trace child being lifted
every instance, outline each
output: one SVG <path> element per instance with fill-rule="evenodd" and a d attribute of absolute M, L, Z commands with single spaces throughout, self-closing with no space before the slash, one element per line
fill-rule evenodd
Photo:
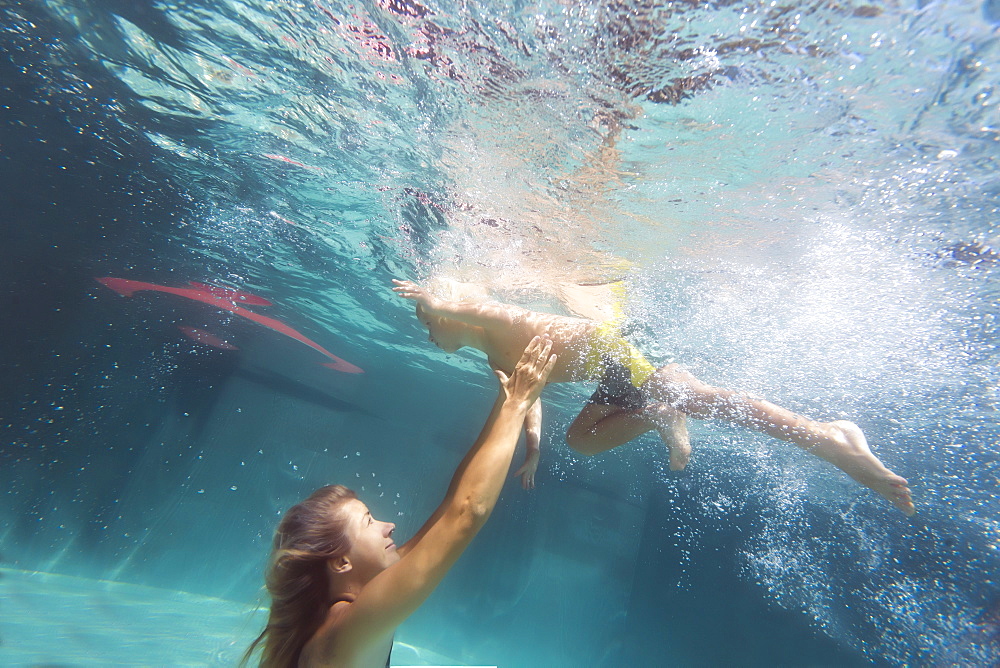
<path fill-rule="evenodd" d="M 691 450 L 685 418 L 721 418 L 791 443 L 837 467 L 857 482 L 875 491 L 908 516 L 915 512 L 907 481 L 886 468 L 870 449 L 861 428 L 849 421 L 817 422 L 750 395 L 707 385 L 674 363 L 656 369 L 635 347 L 622 338 L 616 321 L 600 323 L 591 320 L 541 313 L 497 302 L 469 302 L 440 299 L 411 281 L 394 280 L 397 295 L 416 302 L 416 315 L 429 331 L 429 340 L 450 354 L 467 345 L 486 353 L 491 367 L 510 375 L 528 343 L 537 335 L 550 339 L 557 362 L 548 379 L 548 383 L 599 380 L 599 387 L 568 429 L 566 443 L 580 454 L 592 455 L 614 448 L 650 431 L 657 431 L 669 450 L 670 468 L 678 471 L 687 465 Z M 525 488 L 532 489 L 539 458 L 541 399 L 535 402 L 525 421 L 527 452 L 526 462 L 517 472 Z"/>

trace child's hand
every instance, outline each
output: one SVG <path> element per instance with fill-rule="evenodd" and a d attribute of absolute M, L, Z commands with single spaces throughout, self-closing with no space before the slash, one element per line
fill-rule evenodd
<path fill-rule="evenodd" d="M 427 310 L 432 312 L 441 300 L 433 296 L 422 287 L 411 281 L 393 279 L 393 283 L 397 286 L 392 288 L 395 293 L 401 297 L 415 301 Z"/>
<path fill-rule="evenodd" d="M 521 477 L 522 487 L 526 490 L 530 490 L 535 488 L 535 474 L 538 467 L 540 456 L 539 450 L 535 449 L 528 449 L 524 464 L 512 475 Z"/>

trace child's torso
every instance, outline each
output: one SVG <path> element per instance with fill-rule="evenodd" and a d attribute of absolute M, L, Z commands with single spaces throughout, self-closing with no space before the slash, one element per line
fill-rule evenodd
<path fill-rule="evenodd" d="M 511 326 L 501 331 L 490 331 L 486 333 L 488 350 L 486 352 L 492 365 L 508 374 L 512 373 L 524 350 L 534 336 L 547 335 L 553 342 L 552 352 L 559 358 L 547 382 L 566 382 L 586 380 L 585 364 L 590 342 L 596 323 L 590 320 L 525 311 L 516 315 Z"/>

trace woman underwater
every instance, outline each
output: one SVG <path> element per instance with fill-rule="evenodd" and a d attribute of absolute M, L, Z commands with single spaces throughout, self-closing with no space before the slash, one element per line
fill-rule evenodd
<path fill-rule="evenodd" d="M 363 668 L 388 666 L 394 631 L 429 596 L 488 519 L 502 489 L 527 412 L 538 397 L 556 361 L 551 341 L 535 337 L 528 345 L 510 376 L 499 370 L 500 391 L 481 433 L 457 468 L 442 503 L 412 539 L 397 548 L 392 538 L 394 524 L 376 520 L 352 491 L 339 485 L 323 487 L 286 512 L 276 531 L 265 583 L 272 600 L 267 625 L 245 654 L 243 664 L 259 649 L 261 667 L 314 667 Z"/>

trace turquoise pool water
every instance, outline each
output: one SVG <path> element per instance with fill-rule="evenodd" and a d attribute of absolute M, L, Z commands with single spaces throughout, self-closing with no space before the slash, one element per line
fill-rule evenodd
<path fill-rule="evenodd" d="M 398 633 L 405 662 L 516 666 L 994 665 L 1000 658 L 997 335 L 1000 90 L 997 2 L 883 3 L 491 3 L 49 0 L 0 6 L 5 61 L 2 68 L 3 290 L 0 503 L 0 664 L 229 665 L 250 636 L 269 536 L 281 511 L 323 483 L 343 482 L 407 536 L 430 514 L 487 411 L 494 389 L 482 358 L 468 351 L 450 357 L 429 344 L 410 308 L 390 292 L 391 278 L 449 279 L 478 284 L 498 298 L 545 311 L 601 313 L 615 305 L 606 284 L 621 280 L 632 339 L 657 362 L 679 361 L 710 383 L 753 392 L 815 418 L 857 420 L 887 465 L 910 480 L 919 514 L 909 520 L 816 459 L 725 423 L 696 423 L 690 470 L 671 474 L 662 444 L 649 437 L 589 460 L 570 451 L 562 437 L 592 386 L 549 387 L 538 489 L 526 493 L 511 481 L 489 525 L 431 600 Z M 250 294 L 234 312 L 186 296 L 195 282 Z M 124 297 L 93 279 L 105 276 L 166 286 Z M 198 634 L 183 655 L 172 640 Z M 146 601 L 163 601 L 168 614 L 152 614 Z"/>

